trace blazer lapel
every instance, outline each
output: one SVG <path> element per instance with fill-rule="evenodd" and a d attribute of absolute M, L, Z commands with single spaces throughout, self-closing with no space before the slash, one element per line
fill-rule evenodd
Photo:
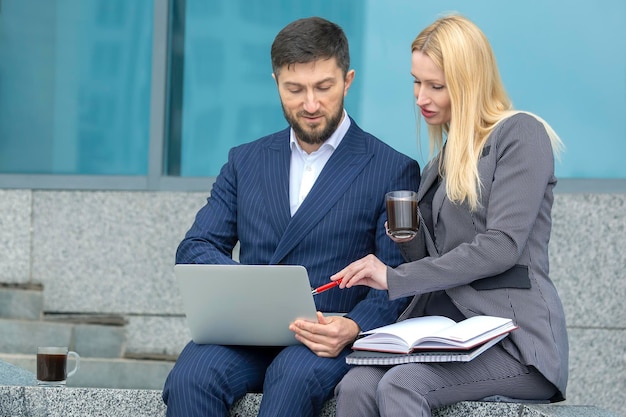
<path fill-rule="evenodd" d="M 430 188 L 438 180 L 439 172 L 437 159 L 433 158 L 423 171 L 422 177 L 418 191 L 418 204 Z M 432 213 L 433 225 L 435 225 L 437 221 L 439 211 L 441 208 L 446 193 L 441 191 L 445 189 L 445 185 L 441 185 L 433 197 L 432 206 Z M 431 237 L 431 234 L 427 232 L 425 234 L 425 241 L 428 253 L 432 256 L 439 256 L 439 252 L 435 243 Z M 420 219 L 421 224 L 425 224 L 424 220 Z"/>
<path fill-rule="evenodd" d="M 265 174 L 261 181 L 265 189 L 265 207 L 267 207 L 271 223 L 278 235 L 282 235 L 287 227 L 291 218 L 289 203 L 289 176 L 290 158 L 289 135 L 289 128 L 276 134 L 274 139 L 263 151 L 262 157 L 266 168 Z"/>
<path fill-rule="evenodd" d="M 432 211 L 433 225 L 437 225 L 439 215 L 441 211 L 446 195 L 446 189 L 445 182 L 442 178 L 441 184 L 436 191 L 433 197 L 432 206 Z"/>
<path fill-rule="evenodd" d="M 367 151 L 366 144 L 360 129 L 352 120 L 352 125 L 338 147 L 333 153 L 307 196 L 296 213 L 291 219 L 273 256 L 271 262 L 278 263 L 318 224 L 349 187 L 372 157 L 372 153 Z"/>
<path fill-rule="evenodd" d="M 427 165 L 424 170 L 423 170 L 417 197 L 419 202 L 437 179 L 438 177 L 438 168 L 437 161 L 433 158 Z"/>

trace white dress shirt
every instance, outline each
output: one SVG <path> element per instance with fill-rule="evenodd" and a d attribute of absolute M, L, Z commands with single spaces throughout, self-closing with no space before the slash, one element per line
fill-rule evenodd
<path fill-rule="evenodd" d="M 335 131 L 330 137 L 318 150 L 308 154 L 301 147 L 297 141 L 293 129 L 290 132 L 290 138 L 291 156 L 289 181 L 290 209 L 292 217 L 294 215 L 310 191 L 322 170 L 334 151 L 339 145 L 350 126 L 350 120 L 344 108 L 343 120 Z"/>

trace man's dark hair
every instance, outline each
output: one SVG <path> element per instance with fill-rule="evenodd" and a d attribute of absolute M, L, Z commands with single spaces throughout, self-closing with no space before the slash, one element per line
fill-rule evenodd
<path fill-rule="evenodd" d="M 277 77 L 282 66 L 288 66 L 298 63 L 307 63 L 322 59 L 336 58 L 338 65 L 345 75 L 349 69 L 350 61 L 348 40 L 342 28 L 336 24 L 319 17 L 310 17 L 297 20 L 289 24 L 280 31 L 275 38 L 271 48 L 272 70 Z"/>

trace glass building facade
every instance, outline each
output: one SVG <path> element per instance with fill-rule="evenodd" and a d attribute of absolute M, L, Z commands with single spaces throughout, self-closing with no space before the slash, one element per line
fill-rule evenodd
<path fill-rule="evenodd" d="M 348 35 L 356 78 L 346 100 L 346 108 L 360 126 L 424 164 L 428 156 L 427 144 L 418 144 L 415 112 L 410 71 L 410 43 L 421 29 L 445 11 L 458 11 L 475 21 L 485 32 L 492 43 L 507 88 L 517 108 L 535 112 L 551 123 L 565 142 L 566 150 L 556 168 L 560 179 L 625 180 L 626 133 L 623 124 L 626 105 L 626 5 L 622 0 L 601 0 L 572 7 L 569 1 L 508 3 L 497 0 L 432 2 L 360 0 L 265 1 L 239 0 L 0 0 L 0 188 L 176 190 L 207 189 L 208 178 L 217 176 L 230 148 L 286 127 L 271 70 L 269 49 L 275 35 L 284 25 L 297 18 L 316 15 L 338 22 Z"/>

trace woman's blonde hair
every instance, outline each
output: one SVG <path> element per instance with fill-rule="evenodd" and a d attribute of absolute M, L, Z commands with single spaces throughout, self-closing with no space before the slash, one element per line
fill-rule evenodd
<path fill-rule="evenodd" d="M 485 143 L 489 135 L 500 121 L 516 113 L 502 83 L 494 55 L 488 40 L 484 34 L 476 25 L 466 18 L 458 15 L 450 15 L 437 20 L 422 31 L 411 44 L 412 52 L 419 51 L 428 56 L 444 72 L 446 87 L 451 99 L 451 120 L 448 124 L 428 126 L 431 156 L 439 153 L 439 170 L 445 182 L 448 199 L 458 203 L 467 202 L 472 210 L 478 207 L 480 188 L 480 180 L 478 172 L 478 161 Z M 545 126 L 556 154 L 563 144 L 550 126 L 542 119 L 534 115 Z M 446 137 L 445 152 L 441 152 Z"/>

